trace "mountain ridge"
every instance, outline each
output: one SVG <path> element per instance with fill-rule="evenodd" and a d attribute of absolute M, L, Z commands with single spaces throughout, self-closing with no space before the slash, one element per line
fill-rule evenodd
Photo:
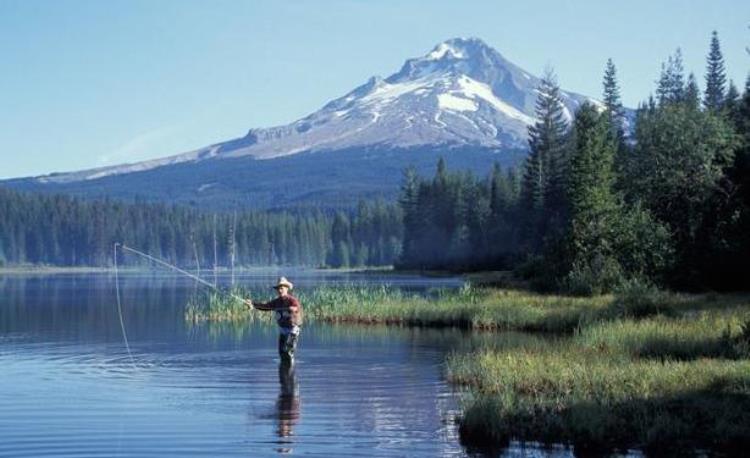
<path fill-rule="evenodd" d="M 152 160 L 71 172 L 2 181 L 7 186 L 41 192 L 67 192 L 89 196 L 133 196 L 128 186 L 149 190 L 148 200 L 212 202 L 216 206 L 216 199 L 207 199 L 204 191 L 224 182 L 234 182 L 236 188 L 221 195 L 244 194 L 237 199 L 247 204 L 253 194 L 267 206 L 279 200 L 269 196 L 269 187 L 274 178 L 257 174 L 261 170 L 278 173 L 277 165 L 265 163 L 287 158 L 287 173 L 306 183 L 308 194 L 333 196 L 336 188 L 342 193 L 358 188 L 365 197 L 369 193 L 357 183 L 357 170 L 379 171 L 382 182 L 398 189 L 398 177 L 390 176 L 397 167 L 404 167 L 417 159 L 421 173 L 428 170 L 425 159 L 456 155 L 451 161 L 456 167 L 481 171 L 480 162 L 488 169 L 493 161 L 513 166 L 523 158 L 519 152 L 527 149 L 528 126 L 534 122 L 534 107 L 540 79 L 507 59 L 478 38 L 453 38 L 440 43 L 422 56 L 407 59 L 397 71 L 385 78 L 374 76 L 342 96 L 330 101 L 318 110 L 289 124 L 274 127 L 249 129 L 246 135 L 179 154 Z M 564 115 L 569 121 L 581 103 L 588 102 L 603 107 L 599 100 L 560 89 Z M 372 181 L 372 191 L 390 196 L 395 192 Z M 251 177 L 254 183 L 246 183 L 227 178 L 228 173 Z M 310 154 L 314 154 L 318 177 L 309 177 Z M 174 177 L 185 190 L 177 190 L 178 183 L 169 183 L 166 177 Z M 326 176 L 328 170 L 337 170 L 338 176 Z M 342 171 L 341 163 L 356 170 Z M 303 197 L 290 192 L 294 202 Z M 231 160 L 233 168 L 219 162 Z M 143 175 L 156 183 L 143 182 Z M 317 168 L 319 161 L 329 166 Z M 211 175 L 220 170 L 223 176 Z M 194 177 L 188 172 L 194 166 Z"/>

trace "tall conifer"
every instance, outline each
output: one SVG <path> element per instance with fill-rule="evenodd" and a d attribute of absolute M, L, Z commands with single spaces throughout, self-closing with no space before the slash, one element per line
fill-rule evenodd
<path fill-rule="evenodd" d="M 529 140 L 530 152 L 525 165 L 521 191 L 521 199 L 524 212 L 524 219 L 529 230 L 525 232 L 540 241 L 548 229 L 548 224 L 564 200 L 564 183 L 566 162 L 565 153 L 565 138 L 568 127 L 564 106 L 561 99 L 559 87 L 552 69 L 547 69 L 539 85 L 535 109 L 536 122 L 529 129 Z"/>
<path fill-rule="evenodd" d="M 677 48 L 674 54 L 668 58 L 667 62 L 662 64 L 660 79 L 658 80 L 656 92 L 658 101 L 660 105 L 664 105 L 681 102 L 684 98 L 685 85 L 684 82 L 684 69 L 681 49 Z"/>
<path fill-rule="evenodd" d="M 724 61 L 719 42 L 717 32 L 714 30 L 712 34 L 709 53 L 707 57 L 706 76 L 705 74 L 706 83 L 706 87 L 704 99 L 704 105 L 708 110 L 717 111 L 722 107 L 725 96 L 726 74 L 724 65 Z"/>

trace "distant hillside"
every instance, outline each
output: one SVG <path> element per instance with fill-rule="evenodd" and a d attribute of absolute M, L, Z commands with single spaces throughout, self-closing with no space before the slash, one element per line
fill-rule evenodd
<path fill-rule="evenodd" d="M 444 155 L 449 168 L 471 170 L 480 176 L 486 176 L 493 162 L 498 161 L 507 165 L 516 162 L 526 154 L 521 150 L 498 153 L 484 149 L 457 148 L 452 150 L 422 149 L 398 150 L 362 149 L 300 154 L 271 160 L 260 160 L 249 157 L 170 165 L 146 171 L 66 183 L 47 183 L 43 185 L 28 179 L 4 181 L 0 185 L 20 190 L 50 193 L 62 193 L 89 198 L 111 197 L 127 200 L 162 201 L 214 209 L 247 208 L 263 209 L 296 207 L 351 208 L 360 200 L 378 198 L 392 200 L 397 196 L 404 168 L 412 165 L 424 176 L 432 175 L 439 157 Z"/>
<path fill-rule="evenodd" d="M 484 176 L 495 161 L 511 166 L 521 161 L 527 146 L 527 127 L 534 122 L 534 107 L 539 79 L 509 61 L 479 39 L 456 38 L 441 43 L 424 56 L 407 60 L 399 71 L 386 78 L 375 77 L 306 117 L 284 126 L 251 130 L 243 137 L 218 143 L 186 153 L 144 162 L 0 182 L 4 185 L 18 189 L 46 192 L 60 192 L 89 197 L 109 196 L 129 199 L 137 196 L 149 200 L 187 203 L 205 207 L 249 207 L 260 208 L 306 206 L 338 207 L 351 205 L 359 199 L 376 196 L 391 198 L 396 194 L 403 168 L 412 164 L 423 174 L 430 174 L 439 156 L 444 155 L 450 168 L 472 170 Z M 582 103 L 589 102 L 601 107 L 601 102 L 585 96 L 561 90 L 563 113 L 568 120 Z"/>

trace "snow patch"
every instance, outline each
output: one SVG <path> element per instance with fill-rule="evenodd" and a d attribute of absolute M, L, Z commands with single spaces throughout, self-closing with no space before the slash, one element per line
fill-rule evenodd
<path fill-rule="evenodd" d="M 446 43 L 440 43 L 435 49 L 425 56 L 425 60 L 438 60 L 442 58 L 447 54 L 451 57 L 458 59 L 462 59 L 466 57 L 462 52 L 451 46 Z"/>
<path fill-rule="evenodd" d="M 572 123 L 573 119 L 573 117 L 570 111 L 565 104 L 561 101 L 560 100 L 560 104 L 562 108 L 563 114 L 566 119 L 567 123 Z"/>
<path fill-rule="evenodd" d="M 500 112 L 513 119 L 518 120 L 528 125 L 534 124 L 534 119 L 512 106 L 498 98 L 489 86 L 472 79 L 462 74 L 458 81 L 462 93 L 465 97 L 472 98 L 478 98 L 484 100 Z"/>
<path fill-rule="evenodd" d="M 606 105 L 602 102 L 598 100 L 591 98 L 587 98 L 587 102 L 591 103 L 597 110 L 600 113 L 606 110 Z"/>
<path fill-rule="evenodd" d="M 417 80 L 415 81 L 394 84 L 384 83 L 380 85 L 373 91 L 359 100 L 363 103 L 380 102 L 388 102 L 408 93 L 413 92 L 427 85 L 427 81 L 421 80 Z"/>
<path fill-rule="evenodd" d="M 457 111 L 478 111 L 478 104 L 472 100 L 463 97 L 459 97 L 449 93 L 444 93 L 442 94 L 438 94 L 438 104 L 441 109 L 445 109 Z"/>
<path fill-rule="evenodd" d="M 440 117 L 442 113 L 441 111 L 437 111 L 433 118 L 435 122 L 441 126 L 442 127 L 447 127 L 447 124 L 444 123 L 440 118 Z"/>
<path fill-rule="evenodd" d="M 456 113 L 457 116 L 463 119 L 469 123 L 474 129 L 481 132 L 481 130 L 479 126 L 478 126 L 476 122 L 470 118 L 466 116 L 459 113 Z"/>

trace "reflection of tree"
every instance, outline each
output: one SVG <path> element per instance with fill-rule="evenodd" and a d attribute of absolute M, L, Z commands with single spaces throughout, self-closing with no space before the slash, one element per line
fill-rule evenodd
<path fill-rule="evenodd" d="M 277 433 L 280 438 L 287 438 L 293 436 L 294 432 L 293 429 L 300 417 L 300 406 L 299 385 L 294 364 L 284 363 L 279 364 L 279 374 L 280 390 L 276 405 L 276 415 L 278 422 L 278 426 Z M 287 452 L 291 450 L 279 450 L 285 452 Z"/>
<path fill-rule="evenodd" d="M 108 273 L 97 274 L 84 273 L 80 274 L 41 274 L 13 275 L 0 278 L 0 333 L 15 332 L 39 335 L 53 331 L 58 339 L 75 341 L 107 339 L 118 340 L 120 336 L 120 324 L 116 313 L 114 276 Z M 185 287 L 193 287 L 178 277 L 166 277 L 147 272 L 134 274 L 120 273 L 120 286 L 126 326 L 136 337 L 140 335 L 172 335 L 182 331 L 184 323 L 174 317 L 181 317 L 185 301 Z"/>

